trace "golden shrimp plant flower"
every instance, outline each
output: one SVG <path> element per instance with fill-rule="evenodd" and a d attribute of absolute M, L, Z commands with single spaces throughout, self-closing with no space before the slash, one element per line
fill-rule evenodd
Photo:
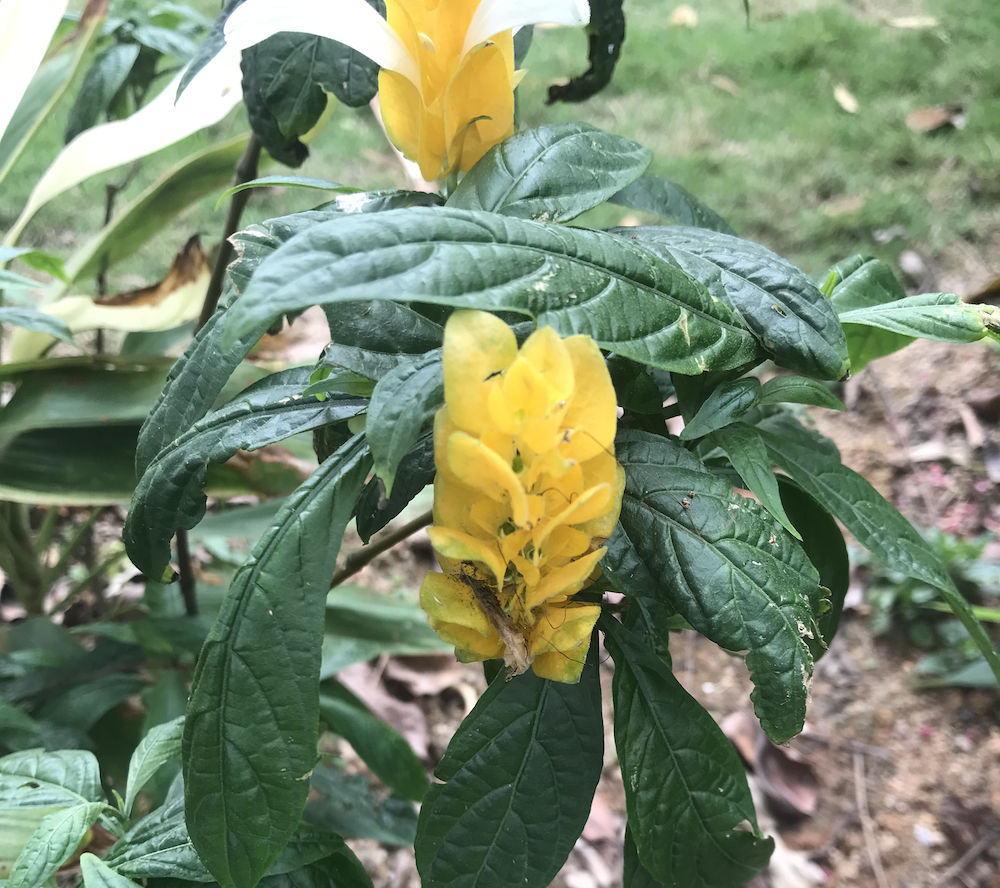
<path fill-rule="evenodd" d="M 427 574 L 419 598 L 433 628 L 466 661 L 504 658 L 512 675 L 531 669 L 541 677 L 572 683 L 579 679 L 600 607 L 572 599 L 597 572 L 603 543 L 618 522 L 625 474 L 614 458 L 613 445 L 617 420 L 615 393 L 601 352 L 588 336 L 560 337 L 550 326 L 537 329 L 519 349 L 513 332 L 502 320 L 487 312 L 460 310 L 451 315 L 446 325 L 443 351 L 445 404 L 435 416 L 434 526 L 428 531 L 444 572 Z"/>
<path fill-rule="evenodd" d="M 588 24 L 590 12 L 587 0 L 386 0 L 387 19 L 382 19 L 365 0 L 246 0 L 229 18 L 225 30 L 227 43 L 245 49 L 281 31 L 307 32 L 340 41 L 376 62 L 381 67 L 379 82 L 381 110 L 388 136 L 407 158 L 417 163 L 425 180 L 436 180 L 459 170 L 467 171 L 488 149 L 513 133 L 514 89 L 523 73 L 514 70 L 513 31 L 522 26 L 546 21 L 576 27 Z"/>

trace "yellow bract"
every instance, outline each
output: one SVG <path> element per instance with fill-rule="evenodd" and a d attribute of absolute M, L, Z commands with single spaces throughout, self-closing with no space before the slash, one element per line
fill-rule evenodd
<path fill-rule="evenodd" d="M 434 525 L 429 534 L 445 573 L 428 573 L 421 588 L 421 604 L 437 634 L 456 647 L 457 656 L 466 661 L 504 658 L 514 674 L 531 667 L 538 676 L 571 683 L 579 679 L 600 607 L 573 601 L 572 596 L 590 581 L 605 550 L 599 547 L 617 524 L 625 477 L 612 452 L 617 420 L 615 393 L 601 352 L 588 336 L 562 338 L 548 326 L 535 331 L 519 350 L 512 329 L 490 313 L 464 310 L 453 313 L 446 324 L 443 354 L 446 405 L 437 414 L 434 433 L 436 463 Z"/>
<path fill-rule="evenodd" d="M 417 162 L 425 179 L 434 181 L 458 170 L 467 171 L 488 149 L 513 133 L 514 89 L 520 77 L 515 73 L 512 31 L 504 31 L 464 53 L 466 36 L 480 0 L 386 0 L 387 22 L 400 38 L 419 69 L 419 87 L 403 74 L 383 67 L 379 76 L 380 104 L 388 136 L 407 158 Z"/>

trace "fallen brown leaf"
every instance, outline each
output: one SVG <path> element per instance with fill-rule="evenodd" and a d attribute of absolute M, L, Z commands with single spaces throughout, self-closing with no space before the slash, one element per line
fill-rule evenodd
<path fill-rule="evenodd" d="M 821 212 L 826 216 L 832 218 L 850 214 L 856 212 L 862 208 L 866 202 L 866 197 L 859 195 L 847 196 L 826 202 L 821 207 Z"/>
<path fill-rule="evenodd" d="M 740 87 L 730 78 L 724 75 L 714 75 L 710 81 L 711 85 L 735 97 L 740 96 Z"/>
<path fill-rule="evenodd" d="M 98 298 L 93 301 L 98 305 L 121 307 L 155 306 L 160 304 L 169 296 L 184 286 L 194 283 L 201 276 L 212 273 L 201 245 L 199 235 L 193 235 L 176 256 L 166 277 L 157 284 L 151 286 Z"/>
<path fill-rule="evenodd" d="M 968 121 L 963 106 L 957 105 L 939 105 L 914 110 L 906 117 L 906 125 L 911 131 L 921 134 L 932 132 L 949 126 L 959 130 L 963 129 Z"/>

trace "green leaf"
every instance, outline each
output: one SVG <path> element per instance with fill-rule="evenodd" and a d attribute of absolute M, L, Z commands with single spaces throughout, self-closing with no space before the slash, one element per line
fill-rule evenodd
<path fill-rule="evenodd" d="M 316 189 L 347 194 L 359 193 L 361 189 L 332 182 L 322 179 L 308 177 L 285 175 L 272 175 L 255 179 L 232 187 L 223 192 L 217 201 L 216 208 L 220 206 L 226 198 L 245 190 L 263 187 L 291 187 Z"/>
<path fill-rule="evenodd" d="M 183 715 L 163 724 L 153 727 L 140 743 L 132 755 L 129 765 L 125 803 L 123 814 L 130 816 L 136 795 L 166 762 L 181 756 L 181 740 L 183 729 Z"/>
<path fill-rule="evenodd" d="M 629 831 L 635 842 L 642 867 L 666 888 L 739 888 L 765 869 L 775 842 L 760 835 L 744 770 L 735 750 L 709 714 L 686 691 L 657 657 L 614 619 L 604 615 L 599 624 L 605 633 L 605 643 L 614 660 L 615 740 L 625 789 Z M 656 884 L 646 877 L 631 884 Z M 738 828 L 747 821 L 754 832 Z"/>
<path fill-rule="evenodd" d="M 319 704 L 321 717 L 332 731 L 346 739 L 375 775 L 395 793 L 418 803 L 425 796 L 429 783 L 423 764 L 403 736 L 379 719 L 351 691 L 331 677 L 322 684 Z"/>
<path fill-rule="evenodd" d="M 28 266 L 57 278 L 63 281 L 67 281 L 63 261 L 59 258 L 43 251 L 30 248 L 24 248 L 4 246 L 0 246 L 0 265 L 4 264 L 14 258 L 18 258 Z"/>
<path fill-rule="evenodd" d="M 627 473 L 620 523 L 610 540 L 602 565 L 611 582 L 623 593 L 662 598 L 697 630 L 730 652 L 744 651 L 755 689 L 751 696 L 761 725 L 775 742 L 783 742 L 802 730 L 812 659 L 804 638 L 816 634 L 814 611 L 819 602 L 818 574 L 800 547 L 757 503 L 737 495 L 728 484 L 710 473 L 694 456 L 669 438 L 626 429 L 617 436 L 616 457 Z"/>
<path fill-rule="evenodd" d="M 862 477 L 841 463 L 838 455 L 820 452 L 789 437 L 762 430 L 763 437 L 773 460 L 805 491 L 825 508 L 864 546 L 890 568 L 938 588 L 989 663 L 1000 681 L 1000 656 L 966 600 L 955 587 L 946 567 L 905 518 Z"/>
<path fill-rule="evenodd" d="M 90 853 L 83 853 L 80 858 L 80 866 L 85 888 L 137 888 L 136 884 L 108 867 L 100 858 Z"/>
<path fill-rule="evenodd" d="M 758 403 L 764 405 L 783 403 L 798 403 L 842 411 L 846 409 L 841 401 L 822 383 L 805 377 L 795 376 L 777 376 L 769 380 L 761 386 Z"/>
<path fill-rule="evenodd" d="M 850 566 L 847 547 L 842 533 L 836 521 L 817 501 L 789 479 L 783 476 L 778 479 L 782 501 L 792 522 L 801 530 L 802 547 L 818 571 L 825 598 L 830 602 L 830 609 L 821 615 L 818 620 L 820 639 L 809 640 L 809 645 L 816 661 L 823 655 L 837 632 L 849 583 Z"/>
<path fill-rule="evenodd" d="M 7 127 L 0 136 L 0 183 L 7 176 L 38 130 L 48 119 L 71 84 L 93 40 L 100 30 L 105 17 L 94 14 L 60 45 L 60 51 L 41 66 L 32 79 Z M 7 232 L 7 243 L 15 243 L 24 225 L 15 225 L 14 229 Z"/>
<path fill-rule="evenodd" d="M 847 371 L 849 363 L 845 336 L 831 303 L 798 268 L 760 245 L 728 235 L 703 229 L 676 226 L 614 229 L 620 237 L 632 239 L 664 261 L 673 263 L 706 286 L 712 295 L 741 315 L 747 325 L 778 364 L 821 379 L 840 379 Z"/>
<path fill-rule="evenodd" d="M 707 229 L 731 235 L 737 234 L 725 220 L 679 185 L 646 172 L 640 178 L 609 198 L 609 202 L 635 210 L 650 213 L 681 225 Z"/>
<path fill-rule="evenodd" d="M 466 175 L 446 203 L 449 207 L 490 212 L 543 222 L 566 222 L 602 203 L 642 174 L 651 161 L 651 153 L 641 145 L 603 131 L 585 123 L 547 124 L 515 135 L 492 147 Z"/>
<path fill-rule="evenodd" d="M 643 415 L 662 415 L 664 399 L 661 395 L 656 383 L 643 365 L 617 355 L 610 355 L 606 363 L 615 389 L 618 405 L 625 410 Z"/>
<path fill-rule="evenodd" d="M 456 732 L 435 772 L 446 783 L 432 785 L 421 808 L 415 847 L 417 866 L 424 888 L 509 888 L 546 888 L 562 866 L 585 825 L 602 768 L 604 743 L 600 687 L 595 641 L 578 684 L 572 685 L 546 680 L 527 672 L 508 682 L 502 677 L 494 681 Z"/>
<path fill-rule="evenodd" d="M 309 148 L 298 138 L 318 122 L 327 101 L 323 91 L 310 82 L 303 81 L 300 96 L 307 100 L 306 107 L 298 109 L 299 120 L 291 122 L 305 123 L 309 114 L 312 122 L 292 133 L 284 131 L 276 114 L 267 104 L 268 68 L 272 78 L 283 63 L 282 55 L 293 51 L 301 35 L 283 32 L 272 36 L 242 52 L 241 61 L 243 101 L 253 133 L 270 156 L 282 164 L 294 168 L 300 167 L 309 155 Z M 294 109 L 290 106 L 279 109 L 288 115 Z"/>
<path fill-rule="evenodd" d="M 977 341 L 987 335 L 989 331 L 984 321 L 994 313 L 994 307 L 965 304 L 959 295 L 944 293 L 932 293 L 912 296 L 876 306 L 853 309 L 839 312 L 841 323 L 871 326 L 908 336 L 918 337 L 946 342 L 965 343 Z"/>
<path fill-rule="evenodd" d="M 432 421 L 435 413 L 444 401 L 444 384 L 441 351 L 436 349 L 422 357 L 400 366 L 386 374 L 376 385 L 368 409 L 365 434 L 371 448 L 374 461 L 374 472 L 383 481 L 387 495 L 391 494 L 394 480 L 400 463 Z"/>
<path fill-rule="evenodd" d="M 838 314 L 845 311 L 876 306 L 906 298 L 906 292 L 887 264 L 860 254 L 835 265 L 830 274 L 838 280 L 831 293 L 831 302 Z M 848 325 L 845 329 L 853 373 L 858 373 L 869 362 L 899 350 L 912 342 L 914 338 L 872 327 L 857 325 Z"/>
<path fill-rule="evenodd" d="M 342 367 L 377 380 L 394 367 L 404 362 L 404 356 L 419 356 L 442 345 L 444 328 L 408 305 L 381 301 L 369 301 L 353 303 L 338 304 L 328 316 L 334 341 L 324 352 L 321 362 Z"/>
<path fill-rule="evenodd" d="M 602 233 L 549 225 L 479 212 L 415 208 L 369 215 L 344 216 L 315 226 L 289 241 L 261 265 L 244 295 L 230 308 L 224 345 L 284 313 L 312 306 L 373 299 L 519 312 L 563 335 L 589 334 L 599 346 L 638 361 L 674 371 L 693 373 L 742 365 L 756 355 L 756 344 L 737 316 L 679 270 L 622 239 Z"/>
<path fill-rule="evenodd" d="M 183 798 L 169 801 L 133 825 L 105 856 L 104 862 L 118 873 L 131 879 L 156 878 L 176 878 L 191 882 L 212 882 L 212 876 L 199 858 L 192 843 L 185 824 Z"/>
<path fill-rule="evenodd" d="M 163 55 L 174 57 L 182 61 L 187 61 L 196 54 L 198 47 L 190 38 L 174 29 L 141 24 L 131 32 L 135 39 L 144 46 Z"/>
<path fill-rule="evenodd" d="M 36 888 L 46 882 L 73 853 L 81 843 L 91 826 L 108 807 L 103 801 L 76 805 L 50 814 L 43 818 L 15 861 L 6 883 L 7 888 Z"/>
<path fill-rule="evenodd" d="M 623 853 L 623 888 L 658 888 L 662 884 L 657 882 L 642 864 L 638 857 L 638 852 L 628 824 L 626 824 Z"/>
<path fill-rule="evenodd" d="M 312 788 L 314 796 L 307 805 L 303 816 L 308 822 L 350 838 L 369 838 L 388 845 L 413 845 L 418 819 L 412 803 L 395 797 L 383 799 L 375 792 L 368 778 L 361 774 L 348 775 L 339 769 L 321 764 L 316 767 L 312 777 Z"/>
<path fill-rule="evenodd" d="M 391 495 L 386 498 L 384 485 L 379 477 L 374 477 L 366 485 L 359 499 L 356 516 L 356 529 L 363 542 L 367 544 L 373 535 L 402 513 L 406 507 L 420 491 L 433 482 L 436 472 L 432 432 L 421 437 L 400 462 Z"/>
<path fill-rule="evenodd" d="M 789 519 L 782 504 L 778 483 L 766 448 L 758 430 L 743 423 L 738 422 L 718 430 L 712 434 L 711 442 L 723 450 L 749 490 L 755 495 L 762 507 L 794 537 L 801 541 L 801 535 Z"/>
<path fill-rule="evenodd" d="M 623 0 L 590 0 L 590 22 L 588 28 L 588 55 L 590 66 L 586 72 L 565 84 L 554 84 L 549 87 L 547 103 L 551 104 L 557 101 L 568 102 L 581 102 L 591 97 L 606 87 L 610 82 L 620 54 L 625 35 L 625 19 L 623 9 Z"/>
<path fill-rule="evenodd" d="M 55 337 L 71 345 L 76 345 L 71 331 L 65 321 L 44 312 L 33 309 L 0 306 L 0 323 L 9 323 L 26 329 L 45 333 Z M 0 284 L 4 283 L 0 278 Z"/>
<path fill-rule="evenodd" d="M 64 750 L 49 752 L 39 749 L 33 749 L 0 757 L 0 797 L 3 808 L 20 808 L 66 806 L 76 806 L 91 802 L 103 802 L 104 798 L 97 759 L 91 752 L 79 750 Z"/>
<path fill-rule="evenodd" d="M 748 377 L 721 384 L 711 392 L 690 422 L 686 424 L 679 437 L 682 441 L 695 440 L 741 419 L 758 403 L 761 386 L 756 378 Z"/>
<path fill-rule="evenodd" d="M 364 410 L 366 399 L 331 394 L 322 401 L 299 394 L 308 383 L 309 368 L 295 368 L 266 377 L 237 398 L 197 422 L 151 462 L 137 485 L 123 535 L 130 558 L 148 577 L 161 577 L 170 560 L 170 540 L 179 527 L 190 529 L 204 516 L 206 501 L 204 490 L 208 462 L 223 463 L 241 450 L 252 451 L 302 432 L 351 417 Z"/>
<path fill-rule="evenodd" d="M 412 655 L 450 651 L 452 647 L 440 639 L 427 624 L 426 616 L 413 596 L 377 594 L 358 586 L 342 585 L 328 592 L 321 678 L 329 677 L 348 665 L 377 657 L 384 653 Z"/>
<path fill-rule="evenodd" d="M 233 177 L 233 170 L 247 143 L 247 135 L 217 143 L 186 157 L 179 163 L 169 168 L 151 185 L 117 212 L 111 221 L 80 247 L 66 263 L 68 283 L 92 277 L 99 272 L 104 256 L 110 268 L 133 255 L 189 205 L 225 186 Z"/>
<path fill-rule="evenodd" d="M 316 761 L 319 674 L 324 602 L 343 533 L 371 463 L 363 438 L 358 434 L 328 459 L 292 494 L 231 584 L 218 619 L 198 661 L 184 731 L 184 776 L 188 825 L 199 854 L 224 888 L 252 888 L 265 874 L 296 829 L 310 787 L 307 778 Z"/>
<path fill-rule="evenodd" d="M 99 53 L 88 70 L 69 114 L 63 141 L 69 143 L 78 135 L 96 124 L 100 116 L 109 110 L 115 97 L 125 82 L 140 52 L 140 45 L 136 43 L 113 43 Z"/>
<path fill-rule="evenodd" d="M 261 888 L 372 888 L 372 882 L 361 863 L 350 849 L 341 841 L 341 848 L 337 852 L 303 867 L 280 875 L 267 876 L 259 884 Z"/>
<path fill-rule="evenodd" d="M 97 676 L 93 679 L 70 688 L 49 701 L 37 711 L 38 717 L 58 726 L 76 728 L 84 732 L 89 731 L 99 719 L 128 698 L 141 692 L 146 686 L 145 681 L 134 675 L 113 674 Z"/>

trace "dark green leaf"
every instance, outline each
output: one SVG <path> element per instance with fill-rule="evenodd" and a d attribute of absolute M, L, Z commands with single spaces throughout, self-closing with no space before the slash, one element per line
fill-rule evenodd
<path fill-rule="evenodd" d="M 647 415 L 658 415 L 662 414 L 664 400 L 656 383 L 644 365 L 616 355 L 611 355 L 606 362 L 615 390 L 618 405 L 627 411 Z"/>
<path fill-rule="evenodd" d="M 761 388 L 758 400 L 758 404 L 767 405 L 781 403 L 797 403 L 843 411 L 845 408 L 841 401 L 822 383 L 805 377 L 795 376 L 777 376 L 767 381 Z"/>
<path fill-rule="evenodd" d="M 321 674 L 323 678 L 329 677 L 348 665 L 390 653 L 403 655 L 450 651 L 451 646 L 442 641 L 428 626 L 426 616 L 414 599 L 401 595 L 391 596 L 371 592 L 361 587 L 342 585 L 330 591 L 327 597 L 326 621 Z"/>
<path fill-rule="evenodd" d="M 365 434 L 372 451 L 375 473 L 383 482 L 387 495 L 391 494 L 394 480 L 400 463 L 432 421 L 435 413 L 444 401 L 444 386 L 441 351 L 436 349 L 422 357 L 402 365 L 386 374 L 375 387 L 368 410 Z"/>
<path fill-rule="evenodd" d="M 432 785 L 421 808 L 415 851 L 423 888 L 510 888 L 544 888 L 553 880 L 583 830 L 601 771 L 604 742 L 595 640 L 578 684 L 572 685 L 541 679 L 529 671 L 508 682 L 502 677 L 493 682 L 457 731 L 435 773 L 445 783 Z"/>
<path fill-rule="evenodd" d="M 849 365 L 845 336 L 830 301 L 816 288 L 805 274 L 785 260 L 760 245 L 728 235 L 703 229 L 676 226 L 615 229 L 618 236 L 633 239 L 663 260 L 675 264 L 706 286 L 714 296 L 739 314 L 778 364 L 818 378 L 839 379 L 846 373 Z"/>
<path fill-rule="evenodd" d="M 244 0 L 226 0 L 222 10 L 185 70 L 178 85 L 176 96 L 179 97 L 198 73 L 215 57 L 225 44 L 224 26 L 231 14 Z"/>
<path fill-rule="evenodd" d="M 197 883 L 212 882 L 212 876 L 198 857 L 185 824 L 183 799 L 177 799 L 166 803 L 134 824 L 111 849 L 104 859 L 106 864 L 120 874 L 133 879 L 148 878 L 175 878 Z"/>
<path fill-rule="evenodd" d="M 938 588 L 979 648 L 1000 681 L 1000 656 L 966 600 L 955 587 L 946 567 L 905 518 L 862 477 L 841 463 L 838 455 L 819 452 L 789 437 L 762 430 L 765 442 L 773 460 L 807 493 L 819 502 L 864 546 L 890 568 Z"/>
<path fill-rule="evenodd" d="M 136 795 L 165 763 L 181 756 L 181 739 L 183 728 L 183 715 L 163 724 L 153 727 L 140 743 L 130 759 L 127 783 L 127 789 L 123 813 L 129 817 Z"/>
<path fill-rule="evenodd" d="M 132 43 L 114 43 L 99 53 L 88 70 L 69 114 L 64 137 L 67 144 L 82 132 L 94 126 L 101 115 L 107 112 L 113 100 L 125 82 L 139 54 L 140 45 Z"/>
<path fill-rule="evenodd" d="M 739 420 L 758 403 L 761 386 L 756 378 L 750 377 L 723 383 L 715 388 L 701 406 L 693 418 L 685 426 L 680 435 L 681 440 L 695 440 Z"/>
<path fill-rule="evenodd" d="M 266 877 L 259 883 L 262 888 L 372 888 L 372 882 L 361 863 L 350 849 L 345 844 L 340 852 L 283 875 Z"/>
<path fill-rule="evenodd" d="M 300 113 L 312 115 L 312 122 L 302 130 L 289 135 L 283 130 L 275 113 L 268 106 L 266 90 L 268 82 L 265 70 L 280 68 L 282 59 L 276 55 L 280 51 L 291 51 L 297 43 L 296 38 L 303 35 L 279 33 L 258 44 L 243 51 L 241 60 L 243 100 L 253 133 L 270 156 L 281 163 L 294 168 L 300 167 L 309 155 L 308 147 L 297 138 L 306 132 L 318 121 L 326 102 L 326 98 L 322 90 L 311 83 L 306 84 L 303 93 L 309 104 Z M 320 99 L 324 105 L 318 107 Z"/>
<path fill-rule="evenodd" d="M 344 850 L 345 846 L 341 836 L 322 829 L 316 828 L 302 822 L 268 872 L 268 877 L 284 875 Z"/>
<path fill-rule="evenodd" d="M 604 89 L 610 82 L 621 51 L 621 46 L 625 37 L 625 18 L 623 10 L 623 0 L 590 0 L 590 21 L 588 29 L 588 54 L 590 65 L 586 72 L 565 84 L 554 84 L 549 87 L 547 103 L 584 101 Z"/>
<path fill-rule="evenodd" d="M 111 674 L 96 677 L 92 680 L 72 687 L 48 702 L 37 713 L 38 717 L 58 726 L 71 727 L 87 732 L 105 714 L 131 696 L 140 693 L 146 686 L 145 681 L 133 675 Z"/>
<path fill-rule="evenodd" d="M 775 842 L 760 835 L 744 769 L 733 747 L 706 710 L 687 693 L 664 664 L 613 618 L 603 617 L 599 626 L 605 631 L 605 643 L 614 660 L 615 739 L 625 789 L 629 830 L 639 852 L 631 874 L 643 867 L 667 888 L 739 888 L 765 869 Z M 747 821 L 755 830 L 751 832 L 738 828 Z M 657 884 L 648 878 L 632 884 Z"/>
<path fill-rule="evenodd" d="M 783 507 L 777 480 L 766 448 L 758 430 L 739 421 L 712 433 L 711 441 L 725 452 L 734 468 L 743 480 L 747 488 L 755 495 L 761 506 L 793 536 L 801 541 L 802 537 L 789 519 Z"/>
<path fill-rule="evenodd" d="M 34 309 L 0 306 L 0 324 L 7 323 L 30 330 L 45 333 L 55 337 L 71 345 L 76 345 L 71 331 L 65 321 L 52 315 Z"/>
<path fill-rule="evenodd" d="M 638 857 L 638 852 L 630 828 L 626 824 L 623 853 L 623 888 L 658 888 L 662 884 L 655 880 L 642 864 Z"/>
<path fill-rule="evenodd" d="M 532 42 L 534 25 L 528 25 L 522 27 L 515 32 L 513 36 L 514 52 L 514 64 L 515 70 L 519 70 L 523 68 L 523 63 L 529 51 Z"/>
<path fill-rule="evenodd" d="M 425 303 L 521 313 L 565 335 L 588 334 L 601 346 L 636 361 L 684 373 L 739 366 L 756 356 L 756 344 L 737 316 L 681 271 L 621 238 L 605 234 L 469 211 L 416 208 L 370 215 L 345 216 L 310 228 L 284 245 L 259 268 L 243 297 L 230 308 L 224 343 L 233 340 L 284 313 L 317 304 L 329 305 L 368 299 Z"/>
<path fill-rule="evenodd" d="M 712 475 L 698 460 L 676 442 L 657 435 L 629 430 L 619 433 L 615 455 L 625 469 L 627 478 L 620 523 L 608 544 L 608 553 L 601 562 L 611 582 L 622 592 L 662 598 L 693 627 L 728 651 L 747 651 L 746 661 L 756 687 L 751 697 L 763 728 L 777 743 L 789 739 L 802 729 L 812 660 L 804 637 L 816 634 L 814 609 L 819 603 L 818 574 L 798 544 L 755 502 L 736 495 L 728 484 Z"/>
<path fill-rule="evenodd" d="M 185 795 L 188 824 L 198 851 L 220 884 L 229 888 L 252 888 L 275 861 L 297 827 L 309 787 L 307 777 L 315 764 L 318 720 L 318 687 L 324 603 L 344 530 L 371 463 L 363 437 L 355 436 L 324 463 L 292 494 L 233 581 L 217 621 L 199 659 L 184 730 Z"/>
<path fill-rule="evenodd" d="M 725 220 L 679 185 L 649 173 L 645 174 L 609 199 L 609 202 L 632 209 L 653 214 L 681 225 L 708 229 L 735 236 L 735 232 Z"/>
<path fill-rule="evenodd" d="M 410 360 L 408 356 L 396 354 L 389 354 L 351 345 L 344 345 L 338 342 L 332 342 L 325 348 L 316 369 L 329 369 L 332 375 L 339 375 L 346 371 L 373 383 L 379 380 L 388 373 Z M 343 336 L 343 331 L 337 329 L 338 336 Z"/>
<path fill-rule="evenodd" d="M 131 32 L 135 39 L 142 45 L 163 55 L 174 57 L 182 61 L 186 61 L 192 58 L 198 51 L 198 45 L 188 37 L 176 30 L 152 25 L 140 25 Z"/>
<path fill-rule="evenodd" d="M 395 797 L 380 800 L 368 779 L 360 774 L 349 775 L 338 769 L 320 763 L 312 774 L 312 789 L 321 795 L 309 801 L 303 816 L 309 822 L 350 838 L 368 838 L 390 845 L 413 845 L 417 824 L 417 817 L 412 803 Z"/>
<path fill-rule="evenodd" d="M 847 547 L 842 533 L 836 521 L 816 500 L 783 475 L 778 479 L 783 503 L 790 518 L 802 532 L 802 547 L 818 571 L 825 598 L 830 602 L 830 609 L 819 617 L 818 626 L 822 642 L 818 639 L 808 641 L 814 657 L 817 661 L 825 652 L 837 631 L 849 582 L 850 567 Z"/>
<path fill-rule="evenodd" d="M 419 356 L 430 350 L 440 347 L 443 341 L 443 327 L 427 318 L 408 305 L 381 301 L 336 304 L 329 309 L 327 315 L 335 340 L 324 353 L 322 361 L 338 365 L 363 375 L 378 369 L 379 375 L 368 378 L 377 379 L 402 362 L 401 356 Z M 348 352 L 351 347 L 372 355 L 363 360 L 357 352 Z M 377 363 L 377 367 L 366 368 L 362 361 Z"/>
<path fill-rule="evenodd" d="M 108 806 L 102 802 L 80 804 L 51 813 L 43 818 L 15 861 L 6 882 L 7 888 L 36 888 L 46 882 L 73 853 L 95 821 Z"/>
<path fill-rule="evenodd" d="M 109 867 L 98 857 L 90 853 L 83 853 L 80 858 L 81 874 L 85 888 L 137 888 L 134 882 L 117 873 Z"/>
<path fill-rule="evenodd" d="M 386 499 L 384 485 L 378 477 L 371 479 L 365 487 L 358 502 L 356 521 L 357 532 L 366 545 L 372 536 L 400 514 L 419 492 L 433 481 L 436 470 L 434 455 L 433 435 L 429 433 L 422 436 L 400 462 L 391 495 Z"/>
<path fill-rule="evenodd" d="M 262 380 L 240 396 L 196 423 L 151 462 L 138 483 L 123 535 L 130 559 L 150 577 L 158 580 L 163 574 L 170 560 L 170 540 L 179 527 L 190 529 L 204 516 L 206 500 L 204 492 L 208 462 L 223 463 L 241 450 L 251 451 L 299 433 L 351 417 L 364 410 L 367 402 L 360 398 L 331 394 L 321 401 L 313 397 L 302 397 L 300 393 L 308 383 L 309 368 L 297 368 L 276 373 Z"/>
<path fill-rule="evenodd" d="M 378 91 L 379 66 L 366 56 L 337 41 L 329 41 L 324 53 L 323 66 L 317 73 L 317 82 L 326 90 L 332 93 L 341 103 L 351 108 L 359 108 L 369 103 Z M 368 0 L 369 4 L 384 18 L 386 13 L 384 0 Z"/>
<path fill-rule="evenodd" d="M 335 679 L 331 678 L 322 683 L 320 699 L 320 713 L 330 730 L 345 738 L 375 775 L 380 778 L 396 795 L 418 802 L 423 798 L 429 784 L 423 764 L 405 739 L 399 733 L 376 717 L 363 702 Z"/>
<path fill-rule="evenodd" d="M 39 749 L 33 749 L 0 757 L 0 794 L 5 808 L 49 807 L 77 805 L 90 802 L 103 802 L 105 797 L 102 789 L 98 762 L 92 753 L 80 750 L 64 750 L 49 752 Z"/>
<path fill-rule="evenodd" d="M 636 143 L 608 133 L 584 123 L 548 124 L 513 136 L 490 149 L 465 176 L 445 205 L 459 209 L 478 210 L 544 222 L 566 222 L 602 203 L 642 174 L 652 158 L 649 150 Z"/>

